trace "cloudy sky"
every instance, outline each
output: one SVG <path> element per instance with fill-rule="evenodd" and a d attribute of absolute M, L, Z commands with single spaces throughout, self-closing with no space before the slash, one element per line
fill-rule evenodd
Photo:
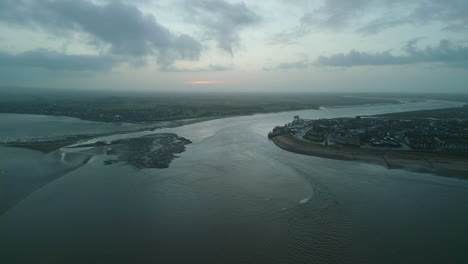
<path fill-rule="evenodd" d="M 0 0 L 0 86 L 14 86 L 95 89 L 169 91 L 236 91 L 315 92 L 319 91 L 410 92 L 468 92 L 468 0 L 244 0 L 37 0 Z"/>

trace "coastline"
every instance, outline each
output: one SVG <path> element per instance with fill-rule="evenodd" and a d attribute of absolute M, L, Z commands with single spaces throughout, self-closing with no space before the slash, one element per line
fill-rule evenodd
<path fill-rule="evenodd" d="M 457 156 L 451 153 L 435 153 L 408 151 L 366 149 L 344 146 L 324 146 L 299 140 L 291 136 L 278 136 L 271 139 L 275 145 L 284 150 L 300 154 L 331 159 L 360 162 L 384 166 L 390 169 L 401 169 L 414 172 L 429 173 L 441 176 L 468 179 L 468 175 L 467 156 Z"/>
<path fill-rule="evenodd" d="M 253 112 L 244 114 L 224 115 L 215 115 L 199 117 L 178 119 L 163 120 L 151 122 L 106 122 L 80 118 L 72 116 L 62 115 L 53 115 L 24 113 L 4 113 L 7 114 L 18 114 L 51 116 L 71 118 L 89 122 L 104 123 L 123 123 L 145 125 L 148 127 L 135 129 L 134 130 L 110 132 L 97 134 L 81 134 L 71 135 L 55 139 L 39 140 L 35 140 L 24 142 L 0 142 L 0 146 L 6 147 L 21 148 L 33 150 L 48 154 L 61 148 L 77 144 L 83 140 L 87 140 L 98 137 L 138 132 L 143 131 L 153 131 L 164 128 L 173 128 L 208 121 L 227 118 L 231 117 L 248 116 L 259 114 L 268 114 L 299 111 L 304 110 L 319 110 L 322 108 L 342 108 L 351 107 L 348 105 L 335 105 L 333 106 L 323 106 L 274 111 L 258 112 Z M 397 104 L 402 102 L 394 102 L 392 103 L 360 104 L 352 105 L 352 107 Z"/>
<path fill-rule="evenodd" d="M 216 117 L 206 117 L 180 120 L 168 122 L 158 122 L 151 124 L 146 128 L 142 128 L 129 131 L 120 131 L 96 134 L 83 134 L 61 137 L 53 139 L 35 140 L 24 142 L 10 142 L 0 143 L 0 150 L 8 148 L 7 152 L 20 153 L 23 158 L 27 152 L 32 154 L 38 161 L 33 168 L 40 167 L 40 173 L 36 174 L 31 171 L 29 180 L 17 180 L 16 174 L 14 170 L 2 167 L 0 171 L 0 175 L 3 179 L 0 189 L 0 193 L 8 193 L 8 196 L 0 200 L 0 216 L 5 214 L 32 193 L 46 185 L 87 164 L 92 157 L 105 151 L 101 148 L 96 151 L 79 151 L 72 153 L 63 154 L 60 149 L 75 145 L 80 142 L 108 135 L 132 133 L 142 131 L 153 131 L 163 128 L 172 128 L 222 118 L 230 116 L 218 116 Z M 145 137 L 119 141 L 120 144 L 116 145 L 115 155 L 118 160 L 107 160 L 104 165 L 109 165 L 120 161 L 125 162 L 139 169 L 144 168 L 167 168 L 173 159 L 177 158 L 177 154 L 185 151 L 185 145 L 190 143 L 188 140 L 174 136 L 171 137 L 167 132 L 162 134 L 155 132 L 161 144 L 166 146 L 152 151 L 147 149 L 153 139 L 147 136 Z M 138 146 L 133 147 L 129 145 Z"/>
<path fill-rule="evenodd" d="M 173 128 L 208 121 L 218 119 L 227 118 L 233 116 L 214 116 L 212 117 L 204 117 L 188 119 L 184 119 L 171 121 L 163 121 L 147 124 L 149 127 L 135 129 L 126 131 L 120 131 L 92 134 L 78 134 L 55 138 L 47 139 L 33 140 L 21 142 L 17 141 L 4 142 L 0 142 L 0 146 L 4 147 L 28 149 L 41 152 L 45 154 L 51 153 L 64 147 L 75 145 L 84 140 L 88 140 L 99 137 L 122 134 L 132 133 L 144 131 L 154 131 L 165 128 Z"/>

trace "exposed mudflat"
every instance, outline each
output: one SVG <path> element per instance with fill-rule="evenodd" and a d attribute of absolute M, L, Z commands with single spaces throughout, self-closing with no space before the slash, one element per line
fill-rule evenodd
<path fill-rule="evenodd" d="M 401 151 L 369 149 L 364 149 L 352 147 L 340 146 L 325 146 L 298 140 L 290 136 L 278 136 L 271 139 L 277 146 L 285 150 L 306 155 L 342 160 L 357 161 L 381 165 L 391 169 L 402 169 L 416 172 L 431 173 L 442 176 L 461 178 L 468 179 L 468 167 L 466 166 L 468 158 L 466 155 L 462 156 L 457 156 L 451 153 L 432 153 L 409 151 Z"/>

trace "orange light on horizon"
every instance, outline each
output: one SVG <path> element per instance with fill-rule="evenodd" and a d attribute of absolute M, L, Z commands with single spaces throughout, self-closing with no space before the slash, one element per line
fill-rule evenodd
<path fill-rule="evenodd" d="M 226 81 L 191 81 L 187 82 L 183 82 L 186 84 L 215 84 L 226 83 Z"/>

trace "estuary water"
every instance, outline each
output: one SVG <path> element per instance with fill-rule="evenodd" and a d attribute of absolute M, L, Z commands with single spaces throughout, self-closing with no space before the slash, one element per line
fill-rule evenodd
<path fill-rule="evenodd" d="M 124 132 L 144 128 L 144 125 L 125 123 L 104 123 L 81 120 L 76 118 L 60 116 L 50 116 L 26 114 L 0 113 L 0 120 L 1 124 L 0 135 L 0 142 L 22 141 L 35 140 L 43 140 L 52 139 L 74 135 L 83 135 L 104 134 L 114 132 Z"/>
<path fill-rule="evenodd" d="M 267 139 L 266 134 L 275 126 L 290 122 L 296 114 L 304 118 L 329 118 L 460 106 L 460 102 L 426 101 L 401 104 L 322 109 L 236 117 L 214 120 L 180 127 L 102 137 L 93 141 L 133 137 L 152 133 L 167 132 L 176 133 L 194 142 L 166 169 L 147 169 L 139 170 L 122 163 L 104 166 L 105 155 L 96 155 L 85 165 L 58 178 L 32 193 L 0 217 L 0 263 L 464 263 L 468 257 L 468 181 L 410 172 L 360 163 L 319 158 L 291 153 L 280 149 Z M 38 152 L 0 148 L 0 155 L 9 155 L 10 159 L 20 160 L 26 156 L 35 160 Z M 5 164 L 0 162 L 0 169 L 5 175 L 16 168 L 1 169 Z"/>

